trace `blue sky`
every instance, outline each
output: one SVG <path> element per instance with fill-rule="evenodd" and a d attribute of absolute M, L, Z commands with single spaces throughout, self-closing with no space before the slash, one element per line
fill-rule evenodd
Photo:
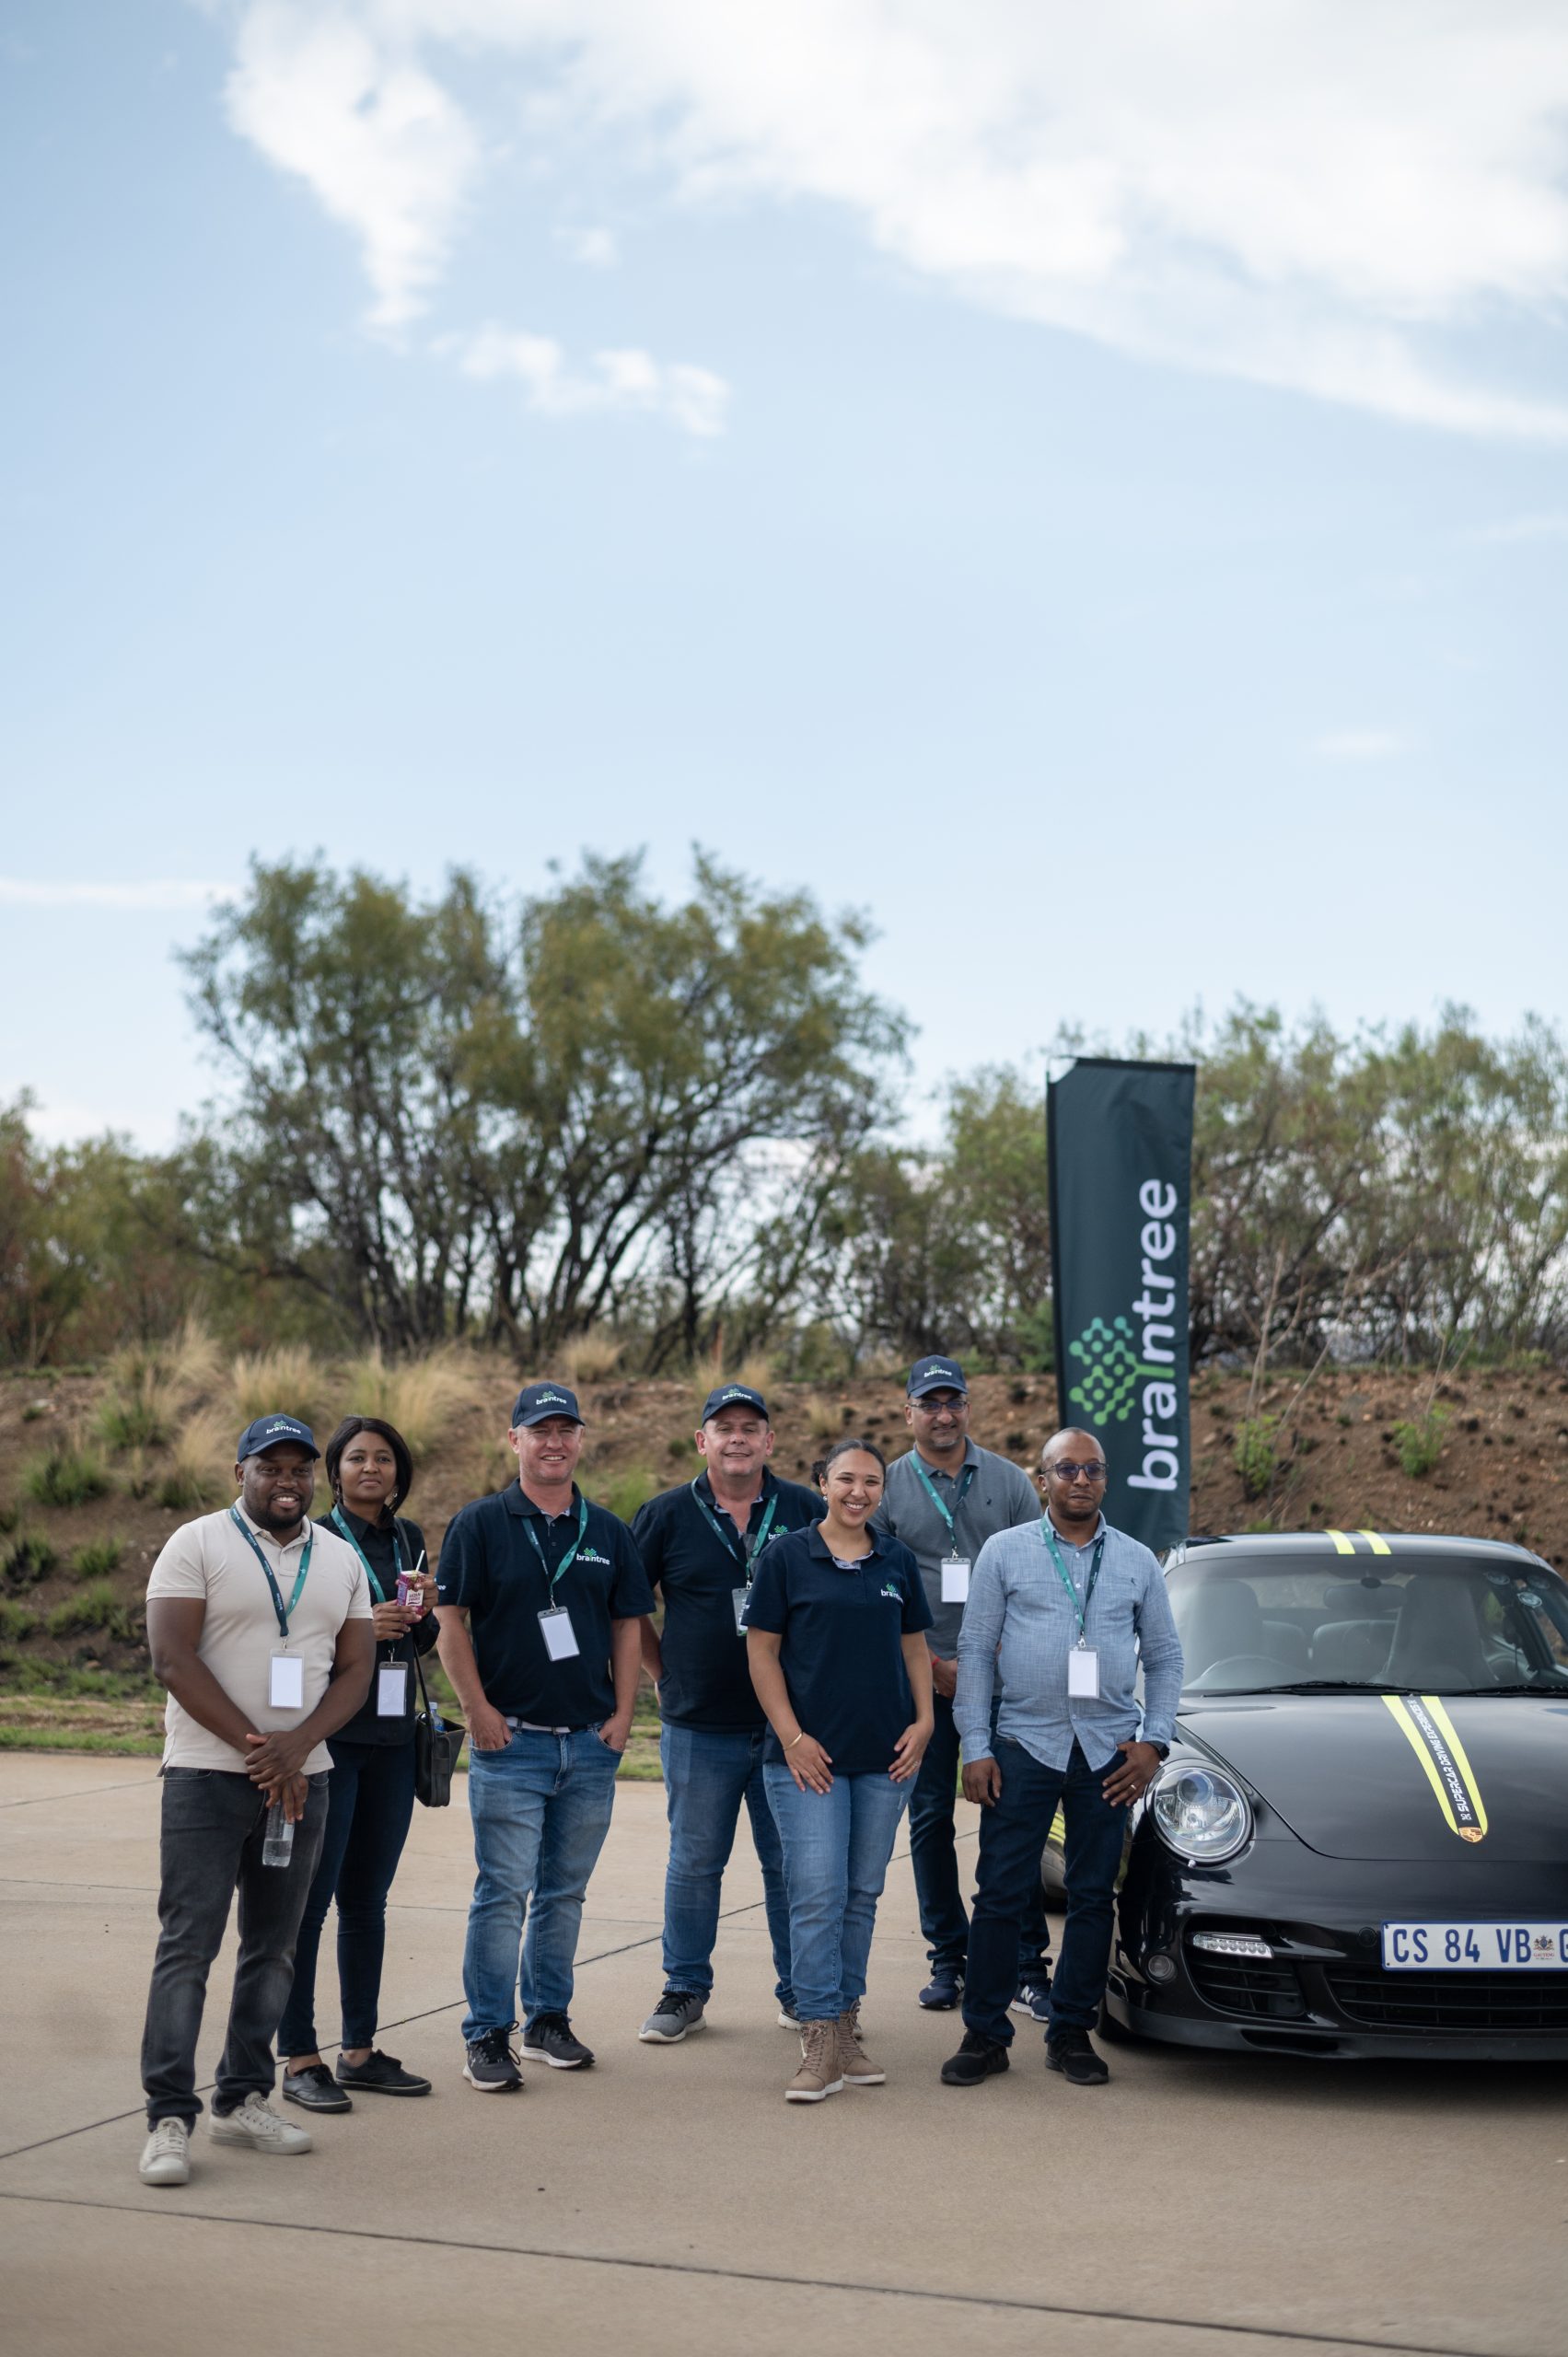
<path fill-rule="evenodd" d="M 459 862 L 524 891 L 582 852 L 645 846 L 656 883 L 679 891 L 694 840 L 756 877 L 870 911 L 881 932 L 867 971 L 919 1024 L 914 1094 L 978 1062 L 1032 1062 L 1063 1021 L 1115 1038 L 1245 995 L 1354 1022 L 1429 1018 L 1452 997 L 1496 1028 L 1563 1008 L 1568 211 L 1568 29 L 1550 8 L 1327 0 L 1260 12 L 1127 0 L 1095 22 L 1052 0 L 799 0 L 763 17 L 703 0 L 365 0 L 10 5 L 0 35 L 6 433 L 0 442 L 1 1097 L 32 1087 L 51 1135 L 114 1125 L 157 1144 L 207 1088 L 170 954 L 252 857 L 322 852 L 432 885 Z"/>

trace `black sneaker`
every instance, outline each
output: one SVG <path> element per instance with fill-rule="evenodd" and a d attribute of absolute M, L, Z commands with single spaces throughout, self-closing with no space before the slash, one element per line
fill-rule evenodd
<path fill-rule="evenodd" d="M 320 2112 L 345 2112 L 353 2109 L 351 2100 L 335 2084 L 331 2073 L 322 2062 L 307 2065 L 299 2073 L 285 2071 L 282 2076 L 282 2092 L 284 2099 L 308 2109 Z"/>
<path fill-rule="evenodd" d="M 645 2022 L 638 2034 L 641 2042 L 660 2043 L 677 2043 L 705 2026 L 705 1999 L 700 1993 L 666 1988 L 653 2014 Z"/>
<path fill-rule="evenodd" d="M 975 2031 L 966 2030 L 959 2048 L 940 2068 L 941 2083 L 953 2085 L 972 2085 L 980 2084 L 987 2077 L 1004 2073 L 1010 2067 L 1008 2049 L 1005 2042 L 991 2039 Z"/>
<path fill-rule="evenodd" d="M 336 2066 L 336 2076 L 339 2086 L 383 2093 L 401 2096 L 422 2096 L 431 2092 L 431 2083 L 426 2079 L 405 2071 L 399 2061 L 374 2049 L 364 2063 L 350 2064 L 340 2054 Z"/>
<path fill-rule="evenodd" d="M 463 2075 L 478 2092 L 518 2092 L 524 2083 L 509 2043 L 510 2026 L 496 2027 L 468 2042 Z"/>
<path fill-rule="evenodd" d="M 1105 2084 L 1109 2076 L 1108 2066 L 1092 2044 L 1088 2031 L 1081 2027 L 1067 2027 L 1046 2040 L 1046 2060 L 1048 2067 L 1062 2073 L 1071 2084 L 1082 2085 Z"/>
<path fill-rule="evenodd" d="M 553 2068 L 573 2069 L 590 2067 L 595 2061 L 594 2052 L 572 2034 L 567 2015 L 559 2013 L 540 2014 L 524 2031 L 520 2049 L 522 2059 L 544 2061 Z"/>
<path fill-rule="evenodd" d="M 934 1968 L 930 1982 L 918 1992 L 918 2002 L 923 2009 L 941 2011 L 956 2010 L 959 2003 L 964 1987 L 963 1971 L 956 1966 L 939 1965 Z"/>
<path fill-rule="evenodd" d="M 1010 2010 L 1028 2016 L 1042 2026 L 1050 2022 L 1050 1980 L 1048 1972 L 1041 1968 L 1020 1980 L 1016 1994 L 1010 2004 Z"/>

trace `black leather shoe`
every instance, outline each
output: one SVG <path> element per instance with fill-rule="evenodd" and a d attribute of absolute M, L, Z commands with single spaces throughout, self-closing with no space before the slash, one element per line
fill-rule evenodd
<path fill-rule="evenodd" d="M 1065 2028 L 1059 2036 L 1048 2038 L 1046 2044 L 1046 2059 L 1048 2067 L 1062 2073 L 1071 2084 L 1081 2085 L 1099 2084 L 1109 2081 L 1109 2068 L 1091 2042 L 1088 2031 L 1080 2027 Z"/>
<path fill-rule="evenodd" d="M 942 2083 L 952 2085 L 972 2085 L 980 2084 L 987 2077 L 1004 2073 L 1010 2067 L 1006 2043 L 990 2039 L 974 2031 L 966 2031 L 958 2050 L 941 2066 L 940 2076 Z"/>
<path fill-rule="evenodd" d="M 350 2098 L 336 2084 L 325 2064 L 317 2062 L 296 2073 L 285 2071 L 282 2079 L 282 2092 L 285 2099 L 308 2109 L 319 2112 L 348 2112 L 353 2107 Z"/>
<path fill-rule="evenodd" d="M 404 2070 L 398 2060 L 375 2049 L 364 2062 L 351 2065 L 340 2055 L 335 2068 L 338 2086 L 406 2096 L 424 2096 L 431 2091 L 431 2082 Z"/>

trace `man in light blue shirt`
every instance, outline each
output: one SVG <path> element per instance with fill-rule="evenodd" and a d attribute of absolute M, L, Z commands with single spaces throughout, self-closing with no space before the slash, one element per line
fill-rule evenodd
<path fill-rule="evenodd" d="M 993 1535 L 979 1551 L 958 1642 L 955 1714 L 962 1748 L 965 1795 L 983 1807 L 959 2049 L 942 2068 L 945 2084 L 969 2085 L 1006 2068 L 1018 1922 L 1039 1873 L 1041 1850 L 1058 1805 L 1063 1810 L 1068 1910 L 1060 1961 L 1051 1990 L 1046 2061 L 1076 2084 L 1101 2084 L 1109 2074 L 1089 2039 L 1107 1982 L 1115 1888 L 1129 1805 L 1143 1794 L 1170 1747 L 1182 1679 L 1182 1656 L 1159 1563 L 1148 1549 L 1106 1524 L 1100 1507 L 1107 1470 L 1098 1440 L 1070 1428 L 1054 1434 L 1042 1450 L 1040 1485 L 1046 1511 L 1037 1525 Z M 1002 1696 L 992 1736 L 992 1687 L 998 1672 Z M 1141 1658 L 1146 1691 L 1142 1709 L 1135 1690 Z"/>

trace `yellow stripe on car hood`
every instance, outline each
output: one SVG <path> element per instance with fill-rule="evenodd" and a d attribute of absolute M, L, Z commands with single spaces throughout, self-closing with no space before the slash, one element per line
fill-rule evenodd
<path fill-rule="evenodd" d="M 1468 1757 L 1442 1703 L 1436 1696 L 1406 1697 L 1385 1695 L 1382 1700 L 1413 1749 L 1451 1831 L 1471 1844 L 1481 1840 L 1489 1829 L 1486 1813 Z"/>

